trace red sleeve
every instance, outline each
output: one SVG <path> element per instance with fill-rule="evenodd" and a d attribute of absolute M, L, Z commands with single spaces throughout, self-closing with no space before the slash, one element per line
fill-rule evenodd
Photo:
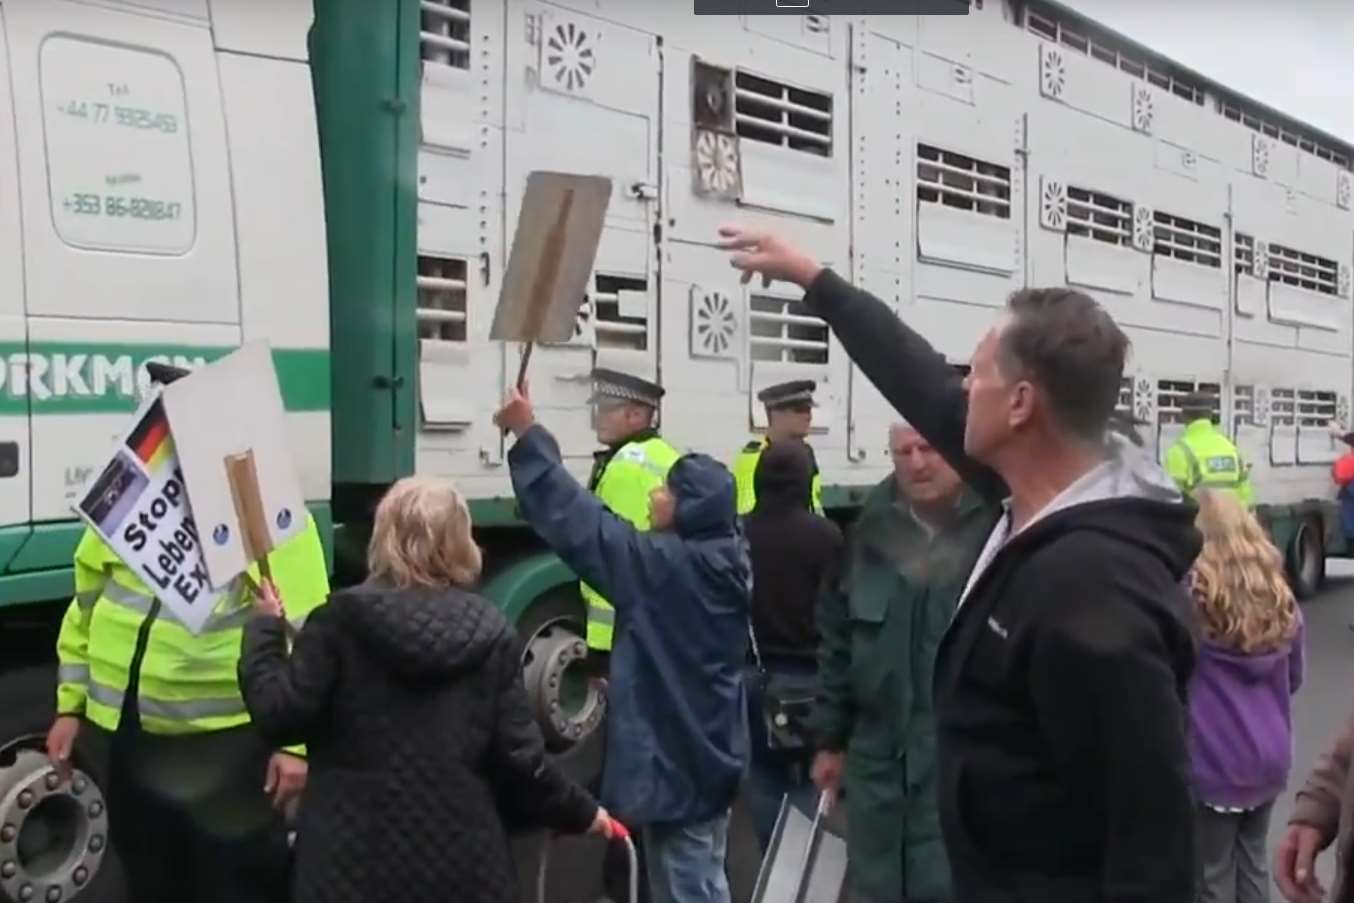
<path fill-rule="evenodd" d="M 1334 480 L 1339 486 L 1343 487 L 1348 485 L 1354 481 L 1354 454 L 1346 454 L 1338 459 L 1334 464 L 1332 470 Z"/>

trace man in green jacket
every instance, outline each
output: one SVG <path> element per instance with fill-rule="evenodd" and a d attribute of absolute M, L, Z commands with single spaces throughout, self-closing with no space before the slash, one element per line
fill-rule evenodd
<path fill-rule="evenodd" d="M 899 423 L 889 431 L 894 473 L 871 492 L 853 529 L 840 583 L 823 596 L 818 617 L 821 634 L 820 697 L 816 715 L 820 742 L 812 773 L 816 784 L 833 799 L 844 787 L 847 804 L 849 874 L 856 903 L 939 903 L 953 898 L 949 865 L 941 837 L 935 780 L 936 730 L 932 702 L 932 670 L 939 643 L 950 621 L 956 601 L 994 523 L 997 513 L 980 501 L 933 448 L 912 427 Z"/>

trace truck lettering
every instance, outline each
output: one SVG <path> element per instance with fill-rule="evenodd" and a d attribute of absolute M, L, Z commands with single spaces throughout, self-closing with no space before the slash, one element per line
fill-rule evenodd
<path fill-rule="evenodd" d="M 191 370 L 207 365 L 207 357 L 200 355 L 152 355 L 138 359 L 129 354 L 109 355 L 98 353 L 72 351 L 68 352 L 34 353 L 16 352 L 0 357 L 0 393 L 11 399 L 30 397 L 39 401 L 73 398 L 116 398 L 134 400 L 149 394 L 151 382 L 142 364 L 148 361 L 160 362 Z"/>
<path fill-rule="evenodd" d="M 91 378 L 92 393 L 97 396 L 107 395 L 111 384 L 118 395 L 125 397 L 133 397 L 135 390 L 135 371 L 131 357 L 125 354 L 112 359 L 102 355 L 93 355 L 91 361 L 92 380 Z"/>
<path fill-rule="evenodd" d="M 26 366 L 23 372 L 23 378 L 26 382 L 27 391 L 30 396 L 36 400 L 46 400 L 52 396 L 49 388 L 43 381 L 50 367 L 49 361 L 44 357 L 36 355 L 24 355 Z"/>
<path fill-rule="evenodd" d="M 73 394 L 79 396 L 86 396 L 90 394 L 90 389 L 84 378 L 83 372 L 88 358 L 83 354 L 66 355 L 58 353 L 52 356 L 51 362 L 53 395 L 62 396 Z"/>

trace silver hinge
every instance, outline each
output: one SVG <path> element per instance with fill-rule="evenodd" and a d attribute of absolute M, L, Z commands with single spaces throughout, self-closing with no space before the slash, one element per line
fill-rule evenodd
<path fill-rule="evenodd" d="M 539 25 L 539 16 L 535 14 L 526 14 L 524 18 L 525 24 L 525 39 L 528 45 L 534 46 L 538 43 Z"/>
<path fill-rule="evenodd" d="M 632 198 L 643 200 L 656 200 L 659 196 L 659 189 L 657 185 L 649 182 L 638 181 L 631 184 L 629 188 L 629 193 Z"/>

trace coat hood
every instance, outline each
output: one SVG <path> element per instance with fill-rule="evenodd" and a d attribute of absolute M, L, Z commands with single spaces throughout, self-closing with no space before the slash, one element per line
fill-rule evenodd
<path fill-rule="evenodd" d="M 757 509 L 778 510 L 801 510 L 810 508 L 812 497 L 813 462 L 807 445 L 798 441 L 785 441 L 770 444 L 761 452 L 754 473 L 754 485 Z"/>
<path fill-rule="evenodd" d="M 371 582 L 337 593 L 330 602 L 364 648 L 392 673 L 413 682 L 443 679 L 476 667 L 486 659 L 509 627 L 501 614 L 480 597 L 454 588 L 392 588 Z"/>
<path fill-rule="evenodd" d="M 1184 578 L 1201 548 L 1202 539 L 1194 523 L 1197 507 L 1185 500 L 1178 488 L 1153 457 L 1121 433 L 1113 432 L 1107 437 L 1107 459 L 1064 490 L 1029 526 L 1049 521 L 1044 527 L 1057 531 L 1054 521 L 1081 528 L 1096 529 L 1147 550 L 1164 562 L 1177 580 Z"/>
<path fill-rule="evenodd" d="M 676 498 L 675 529 L 679 535 L 691 539 L 727 536 L 735 533 L 737 516 L 735 483 L 726 467 L 708 456 L 700 454 L 688 454 L 677 460 L 668 473 L 667 484 Z"/>
<path fill-rule="evenodd" d="M 1273 650 L 1261 653 L 1245 654 L 1204 640 L 1199 646 L 1200 670 L 1208 663 L 1213 667 L 1230 675 L 1239 682 L 1246 684 L 1267 683 L 1277 681 L 1277 674 L 1288 669 L 1291 641 Z"/>

